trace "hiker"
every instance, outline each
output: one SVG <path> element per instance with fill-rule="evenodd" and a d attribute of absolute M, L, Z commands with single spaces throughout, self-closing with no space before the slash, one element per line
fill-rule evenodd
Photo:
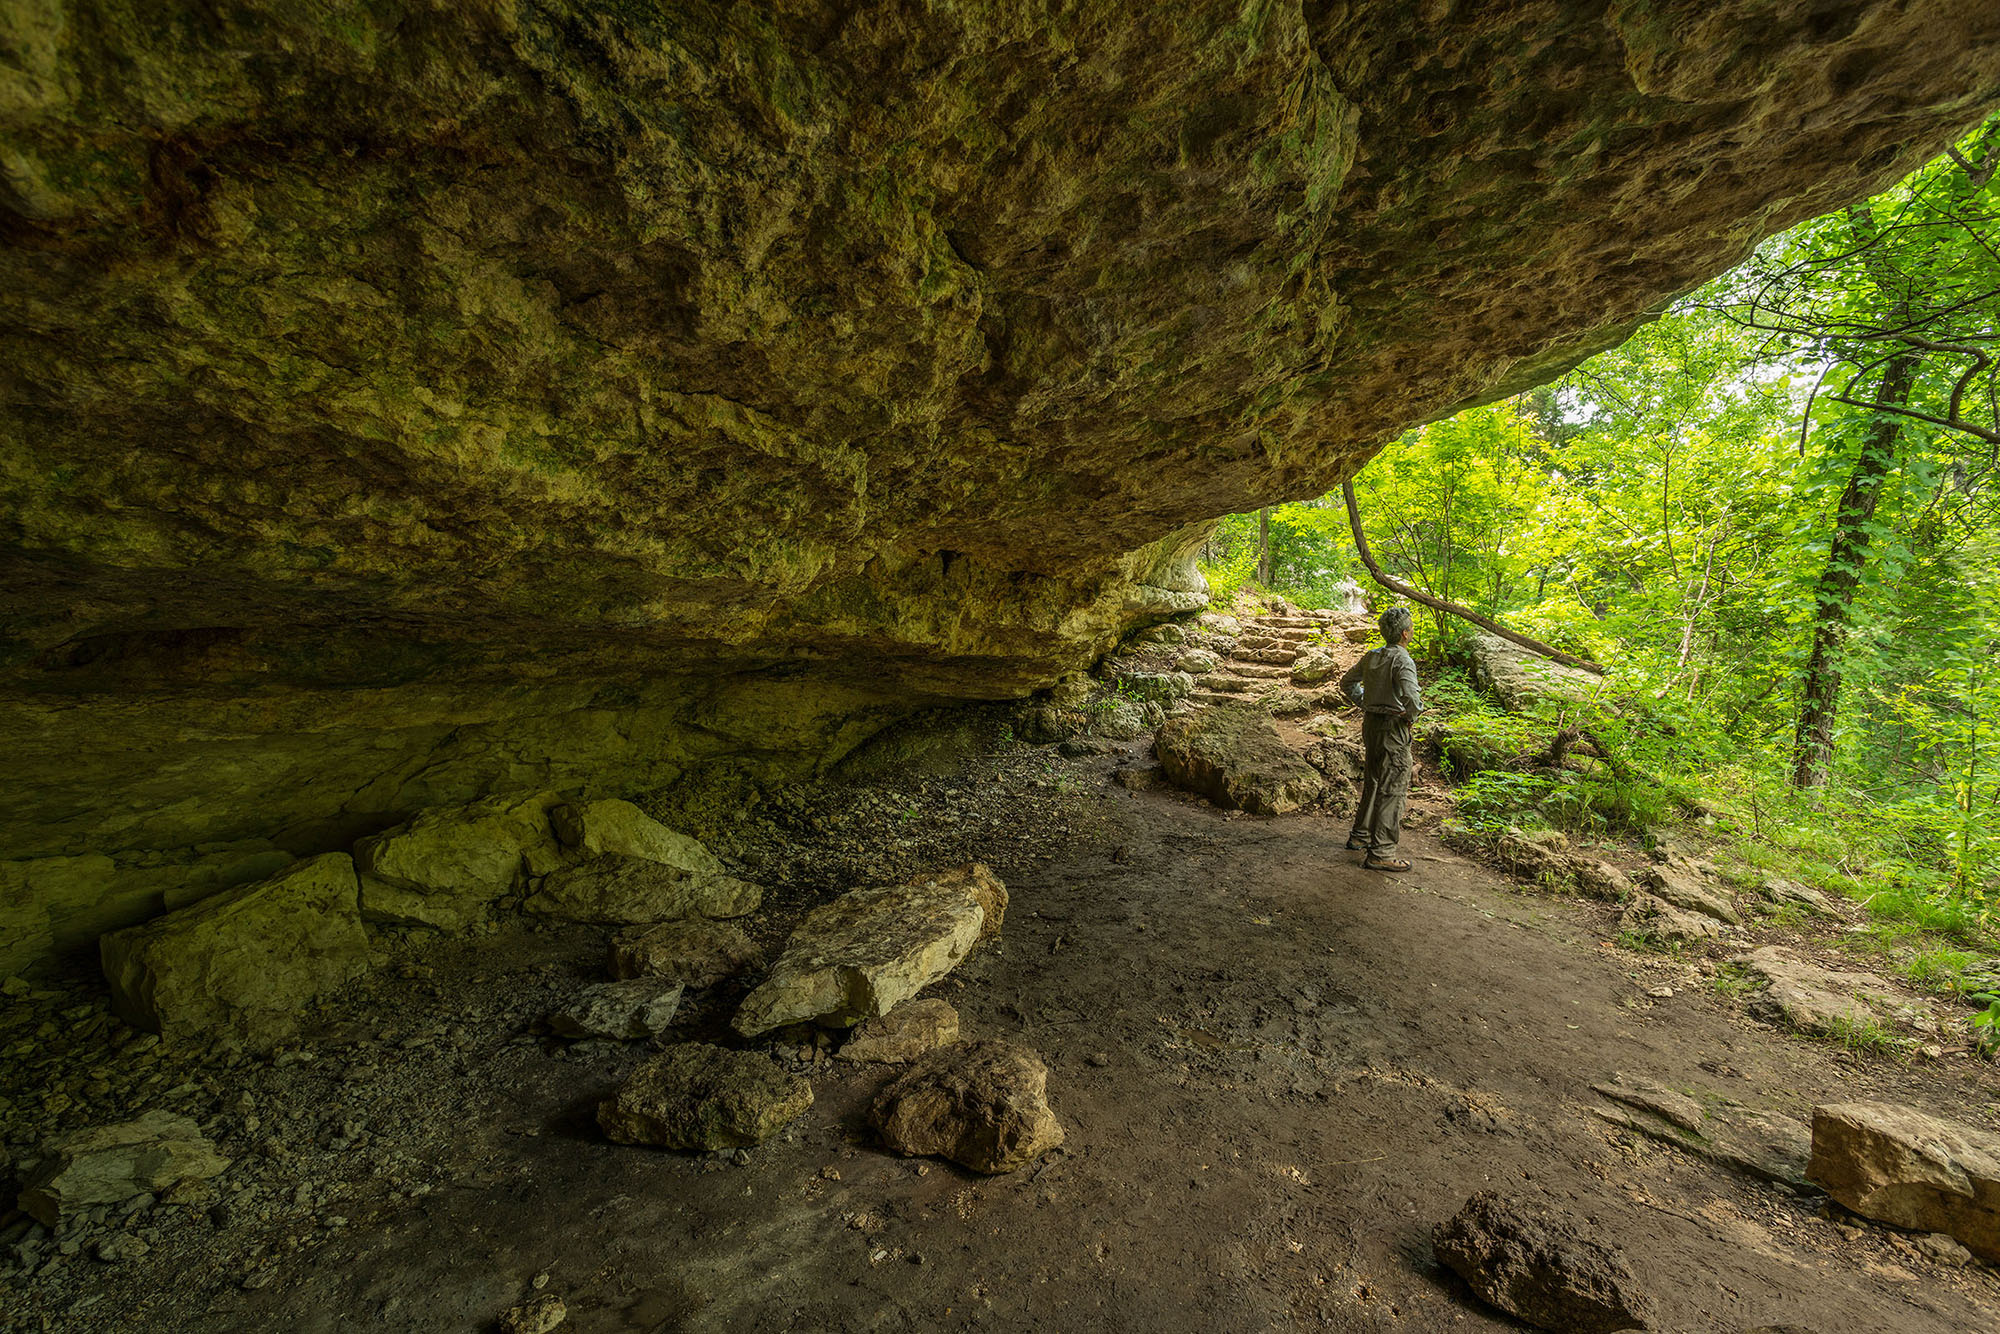
<path fill-rule="evenodd" d="M 1412 776 L 1411 725 L 1422 706 L 1415 664 L 1406 647 L 1413 633 L 1413 616 L 1406 606 L 1388 609 L 1378 620 L 1385 645 L 1364 655 L 1339 681 L 1339 692 L 1363 708 L 1364 775 L 1354 823 L 1346 847 L 1366 852 L 1363 867 L 1382 871 L 1408 871 L 1411 863 L 1396 856 L 1400 827 Z"/>

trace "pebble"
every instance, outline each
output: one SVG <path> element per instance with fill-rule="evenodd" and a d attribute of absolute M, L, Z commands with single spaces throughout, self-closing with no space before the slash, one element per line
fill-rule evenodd
<path fill-rule="evenodd" d="M 1673 997 L 1676 993 L 1672 986 L 1661 985 L 1648 989 L 1647 996 L 1658 999 L 1665 999 Z"/>
<path fill-rule="evenodd" d="M 1085 1059 L 1088 1065 L 1097 1068 L 1107 1067 L 1112 1063 L 1108 1053 L 1099 1051 L 1090 1053 Z"/>

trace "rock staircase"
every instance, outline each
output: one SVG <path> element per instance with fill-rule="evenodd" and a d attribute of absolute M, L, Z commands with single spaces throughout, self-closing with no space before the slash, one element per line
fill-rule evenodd
<path fill-rule="evenodd" d="M 1289 605 L 1247 618 L 1210 613 L 1202 616 L 1195 640 L 1196 648 L 1214 654 L 1218 660 L 1213 669 L 1197 675 L 1197 685 L 1190 698 L 1197 703 L 1242 700 L 1282 686 L 1321 686 L 1344 670 L 1353 657 L 1352 645 L 1368 641 L 1375 633 L 1374 623 L 1367 616 L 1335 611 L 1303 610 Z M 1316 672 L 1308 656 L 1322 646 L 1333 664 L 1318 663 Z"/>

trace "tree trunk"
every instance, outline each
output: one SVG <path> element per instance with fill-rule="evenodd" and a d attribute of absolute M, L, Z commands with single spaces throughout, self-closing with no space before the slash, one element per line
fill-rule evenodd
<path fill-rule="evenodd" d="M 1846 643 L 1854 596 L 1869 555 L 1869 527 L 1885 483 L 1894 468 L 1900 418 L 1880 412 L 1865 425 L 1860 453 L 1838 504 L 1828 558 L 1816 585 L 1812 649 L 1800 685 L 1800 712 L 1795 737 L 1792 783 L 1797 789 L 1824 785 L 1833 751 L 1842 675 L 1842 652 Z M 1878 400 L 1887 406 L 1906 404 L 1920 358 L 1908 352 L 1887 363 Z"/>
<path fill-rule="evenodd" d="M 1270 509 L 1266 507 L 1259 510 L 1259 536 L 1257 570 L 1257 581 L 1261 587 L 1269 589 L 1271 578 Z"/>

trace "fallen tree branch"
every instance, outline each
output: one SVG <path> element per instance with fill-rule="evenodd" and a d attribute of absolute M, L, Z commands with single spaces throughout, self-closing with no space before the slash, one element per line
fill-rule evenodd
<path fill-rule="evenodd" d="M 1559 663 L 1600 676 L 1606 675 L 1606 669 L 1599 664 L 1553 648 L 1518 632 L 1510 630 L 1468 608 L 1425 593 L 1384 573 L 1372 556 L 1363 528 L 1352 484 L 1350 480 L 1341 485 L 1358 554 L 1362 562 L 1376 582 L 1392 591 L 1419 603 L 1467 621 L 1497 636 Z"/>

